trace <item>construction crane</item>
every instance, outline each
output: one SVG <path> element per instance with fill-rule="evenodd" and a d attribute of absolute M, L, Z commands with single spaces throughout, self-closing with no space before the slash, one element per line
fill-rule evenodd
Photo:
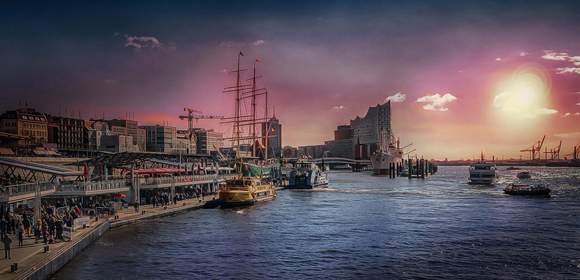
<path fill-rule="evenodd" d="M 532 160 L 541 159 L 541 149 L 544 143 L 546 136 L 544 135 L 541 140 L 538 140 L 536 144 L 535 142 L 531 147 L 526 149 L 520 150 L 520 152 L 530 152 L 530 159 Z M 537 158 L 536 156 L 537 153 Z"/>
<path fill-rule="evenodd" d="M 188 129 L 189 137 L 190 141 L 193 137 L 193 133 L 194 127 L 193 121 L 195 120 L 195 125 L 197 125 L 198 120 L 203 119 L 218 119 L 220 120 L 224 118 L 223 116 L 213 115 L 202 115 L 202 112 L 197 110 L 186 107 L 183 109 L 189 114 L 179 116 L 179 119 L 184 120 L 185 118 L 188 122 Z"/>

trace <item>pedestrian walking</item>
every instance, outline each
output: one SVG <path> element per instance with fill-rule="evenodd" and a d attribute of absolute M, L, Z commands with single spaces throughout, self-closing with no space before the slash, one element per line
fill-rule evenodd
<path fill-rule="evenodd" d="M 5 259 L 11 259 L 11 246 L 12 240 L 7 234 L 3 240 L 5 256 Z"/>
<path fill-rule="evenodd" d="M 20 224 L 17 229 L 17 233 L 19 245 L 19 247 L 21 247 L 23 246 L 24 230 L 24 226 L 21 224 Z"/>

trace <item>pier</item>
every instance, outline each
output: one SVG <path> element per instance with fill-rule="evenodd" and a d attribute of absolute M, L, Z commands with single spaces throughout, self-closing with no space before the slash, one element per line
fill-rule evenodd
<path fill-rule="evenodd" d="M 161 158 L 154 154 L 113 154 L 86 160 L 78 160 L 77 170 L 85 171 L 76 171 L 69 167 L 34 162 L 13 158 L 0 158 L 0 171 L 8 182 L 18 182 L 3 187 L 0 191 L 0 203 L 2 213 L 10 212 L 16 215 L 28 216 L 33 221 L 44 220 L 49 207 L 54 214 L 60 211 L 71 211 L 72 207 L 80 207 L 82 214 L 71 222 L 70 226 L 63 225 L 63 238 L 56 238 L 45 243 L 35 238 L 35 234 L 24 234 L 24 242 L 20 247 L 14 229 L 9 234 L 12 240 L 11 250 L 12 259 L 0 261 L 0 279 L 46 279 L 109 229 L 136 223 L 144 219 L 154 218 L 203 207 L 207 204 L 214 204 L 218 197 L 219 183 L 235 176 L 231 168 L 221 167 L 210 158 L 197 158 L 190 162 L 179 163 Z M 129 203 L 122 203 L 120 198 L 125 199 Z"/>

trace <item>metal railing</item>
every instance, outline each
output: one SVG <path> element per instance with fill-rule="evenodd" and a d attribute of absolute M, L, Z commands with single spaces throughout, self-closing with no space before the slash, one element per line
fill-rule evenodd
<path fill-rule="evenodd" d="M 118 179 L 114 180 L 101 181 L 87 182 L 75 182 L 71 184 L 63 184 L 57 187 L 57 192 L 96 192 L 112 190 L 127 188 L 128 184 L 127 180 L 123 179 Z"/>
<path fill-rule="evenodd" d="M 9 201 L 11 197 L 27 195 L 33 197 L 36 193 L 37 188 L 41 195 L 53 194 L 58 195 L 70 195 L 95 192 L 103 192 L 120 190 L 128 188 L 131 182 L 127 179 L 113 179 L 115 180 L 79 182 L 69 182 L 58 185 L 52 182 L 32 183 L 21 184 L 5 186 L 0 187 L 0 200 Z M 159 177 L 139 178 L 139 185 L 146 186 L 165 185 L 189 183 L 194 184 L 202 182 L 210 182 L 231 179 L 237 176 L 237 174 L 224 174 L 222 175 L 210 174 L 208 175 L 188 175 L 168 177 Z"/>
<path fill-rule="evenodd" d="M 37 189 L 42 194 L 48 192 L 54 192 L 57 187 L 55 183 L 47 182 L 43 182 L 39 183 L 30 183 L 20 184 L 5 186 L 0 187 L 0 196 L 5 200 L 9 201 L 11 197 L 22 196 L 35 196 Z"/>
<path fill-rule="evenodd" d="M 209 175 L 188 175 L 168 177 L 157 177 L 139 178 L 139 184 L 143 186 L 158 185 L 176 184 L 185 183 L 192 183 L 212 181 L 216 181 L 235 176 L 233 175 L 221 175 L 211 174 Z"/>

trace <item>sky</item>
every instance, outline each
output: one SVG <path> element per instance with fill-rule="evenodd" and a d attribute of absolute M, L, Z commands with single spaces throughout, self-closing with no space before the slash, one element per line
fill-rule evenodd
<path fill-rule="evenodd" d="M 490 157 L 520 158 L 520 149 L 527 148 L 544 135 L 550 148 L 563 141 L 563 155 L 570 153 L 573 146 L 580 143 L 580 1 L 370 1 L 153 1 L 28 2 L 4 4 L 0 12 L 0 111 L 12 109 L 28 104 L 44 112 L 88 118 L 134 118 L 144 124 L 166 124 L 186 128 L 186 123 L 178 119 L 184 107 L 196 108 L 206 114 L 232 115 L 233 97 L 221 91 L 236 79 L 229 71 L 235 67 L 237 53 L 243 52 L 242 67 L 250 70 L 256 58 L 260 87 L 268 88 L 270 108 L 283 123 L 283 144 L 296 146 L 321 143 L 332 138 L 335 127 L 366 113 L 367 108 L 391 99 L 394 132 L 403 144 L 412 143 L 418 154 L 431 158 L 463 159 L 476 157 L 483 151 Z M 231 126 L 203 119 L 197 125 L 231 134 Z"/>

